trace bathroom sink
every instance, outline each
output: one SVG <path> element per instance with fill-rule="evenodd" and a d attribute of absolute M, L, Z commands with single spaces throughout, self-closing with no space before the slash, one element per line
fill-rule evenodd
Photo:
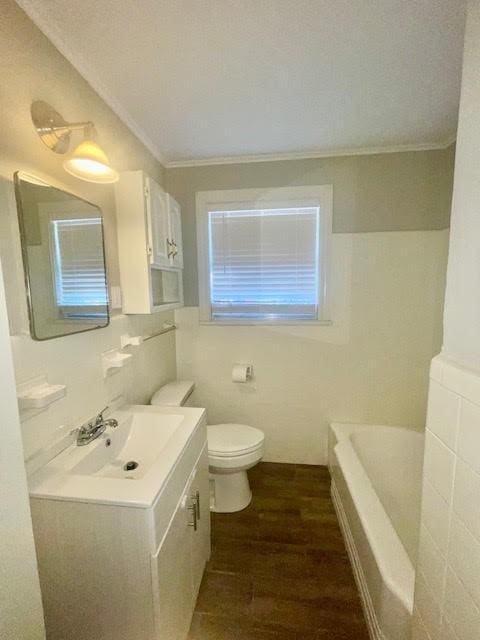
<path fill-rule="evenodd" d="M 184 416 L 176 414 L 168 415 L 159 415 L 157 411 L 155 414 L 133 413 L 114 430 L 110 430 L 100 441 L 97 446 L 91 448 L 84 458 L 71 469 L 70 473 L 124 479 L 140 479 L 146 474 L 165 448 L 171 437 L 183 421 Z"/>
<path fill-rule="evenodd" d="M 77 446 L 74 436 L 68 446 L 29 478 L 30 492 L 31 497 L 65 500 L 89 501 L 145 507 L 152 504 L 161 491 L 170 473 L 187 445 L 201 426 L 205 429 L 205 410 L 180 407 L 175 408 L 131 405 L 109 415 L 118 421 L 118 428 L 110 427 L 100 436 L 85 446 Z"/>

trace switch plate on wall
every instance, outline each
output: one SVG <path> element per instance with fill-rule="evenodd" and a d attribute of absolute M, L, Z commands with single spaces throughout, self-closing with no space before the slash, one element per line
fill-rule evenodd
<path fill-rule="evenodd" d="M 122 309 L 122 292 L 120 286 L 110 286 L 110 301 L 112 309 Z"/>

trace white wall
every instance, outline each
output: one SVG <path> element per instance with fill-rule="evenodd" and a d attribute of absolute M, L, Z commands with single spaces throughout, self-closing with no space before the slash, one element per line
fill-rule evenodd
<path fill-rule="evenodd" d="M 1 440 L 0 453 L 0 637 L 5 639 L 40 640 L 45 637 L 39 585 L 30 514 L 26 477 L 23 462 L 23 455 L 15 391 L 15 384 L 9 338 L 1 264 L 0 267 L 0 402 L 1 410 L 0 433 Z"/>
<path fill-rule="evenodd" d="M 207 408 L 210 423 L 229 421 L 243 422 L 263 429 L 266 434 L 266 460 L 326 464 L 327 425 L 330 420 L 363 421 L 374 423 L 401 424 L 416 428 L 424 428 L 429 359 L 439 350 L 441 342 L 441 317 L 448 230 L 333 234 L 332 263 L 333 326 L 300 327 L 244 326 L 227 327 L 198 324 L 198 307 L 189 307 L 176 311 L 175 316 L 179 329 L 177 337 L 177 366 L 179 378 L 196 380 L 196 403 Z M 235 384 L 230 381 L 231 367 L 234 362 L 252 362 L 256 371 L 253 383 Z"/>
<path fill-rule="evenodd" d="M 121 395 L 130 403 L 147 404 L 154 390 L 166 382 L 175 379 L 175 338 L 169 333 L 150 340 L 137 348 L 129 347 L 126 351 L 134 356 L 121 371 L 103 380 L 101 365 L 101 352 L 120 347 L 120 335 L 127 333 L 134 335 L 147 335 L 158 330 L 160 320 L 173 320 L 172 314 L 158 314 L 159 317 L 148 316 L 144 318 L 120 315 L 113 318 L 110 326 L 106 328 L 47 341 L 37 342 L 26 336 L 13 336 L 11 340 L 17 383 L 25 382 L 39 375 L 47 375 L 51 384 L 67 384 L 67 396 L 54 403 L 45 411 L 22 422 L 22 432 L 26 459 L 60 438 L 68 431 L 90 418 Z"/>
<path fill-rule="evenodd" d="M 432 361 L 426 436 L 420 540 L 418 556 L 413 627 L 413 640 L 477 640 L 480 636 L 480 376 L 440 356 Z"/>
<path fill-rule="evenodd" d="M 102 375 L 101 354 L 109 349 L 120 348 L 120 335 L 128 333 L 135 335 L 148 335 L 160 330 L 164 321 L 173 321 L 173 312 L 143 316 L 126 316 L 118 313 L 111 318 L 111 324 L 106 328 L 41 342 L 32 340 L 26 326 L 11 337 L 17 385 L 46 374 L 50 383 L 67 385 L 67 396 L 54 403 L 46 411 L 22 421 L 22 431 L 25 453 L 27 459 L 60 438 L 66 432 L 92 416 L 121 394 L 129 402 L 146 403 L 155 389 L 162 384 L 176 377 L 175 338 L 172 332 L 144 343 L 138 348 L 130 347 L 128 351 L 133 355 L 127 366 L 118 373 L 105 380 Z M 15 324 L 25 323 L 26 313 L 26 301 L 20 261 L 20 246 L 12 182 L 0 179 L 0 247 L 4 248 L 3 253 L 9 276 L 7 298 L 10 316 L 17 318 Z"/>
<path fill-rule="evenodd" d="M 46 374 L 51 383 L 67 384 L 67 396 L 41 415 L 21 423 L 27 457 L 59 436 L 65 430 L 98 412 L 120 392 L 132 401 L 145 402 L 156 385 L 175 378 L 175 335 L 170 333 L 146 343 L 137 350 L 134 359 L 125 370 L 105 382 L 101 376 L 100 355 L 102 351 L 119 346 L 120 333 L 148 334 L 160 329 L 164 321 L 173 318 L 173 314 L 159 314 L 149 317 L 115 317 L 108 328 L 39 343 L 31 340 L 26 329 L 25 289 L 22 280 L 15 203 L 11 183 L 14 170 L 24 170 L 39 176 L 55 186 L 73 193 L 99 206 L 104 214 L 107 267 L 110 285 L 117 285 L 119 281 L 114 193 L 113 185 L 97 185 L 76 179 L 65 172 L 62 166 L 64 157 L 48 150 L 39 139 L 31 122 L 30 105 L 33 100 L 42 99 L 50 103 L 69 121 L 93 120 L 97 128 L 100 141 L 116 170 L 142 169 L 161 183 L 163 178 L 163 168 L 143 145 L 39 30 L 13 0 L 0 0 L 1 111 L 0 134 L 0 253 L 4 265 L 12 333 L 12 344 L 17 382 L 22 383 L 35 376 Z M 76 145 L 82 137 L 78 136 L 71 139 Z"/>
<path fill-rule="evenodd" d="M 478 107 L 480 96 L 480 47 L 479 43 L 480 29 L 480 3 L 476 0 L 470 0 L 466 33 L 459 126 L 457 140 L 458 153 L 455 164 L 455 177 L 452 208 L 452 225 L 445 305 L 444 354 L 460 363 L 480 371 L 480 297 L 479 292 L 480 270 L 480 172 L 479 168 L 480 120 Z"/>
<path fill-rule="evenodd" d="M 469 0 L 468 9 L 456 160 L 444 324 L 444 345 L 442 354 L 432 362 L 427 425 L 421 531 L 415 599 L 413 640 L 477 640 L 480 636 L 480 296 L 480 70 L 480 0 Z"/>

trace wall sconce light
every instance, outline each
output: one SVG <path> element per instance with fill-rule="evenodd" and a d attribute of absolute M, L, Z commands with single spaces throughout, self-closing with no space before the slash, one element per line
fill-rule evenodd
<path fill-rule="evenodd" d="M 53 107 L 43 101 L 34 101 L 31 106 L 31 115 L 33 123 L 42 142 L 51 150 L 59 154 L 65 154 L 69 150 L 71 133 L 77 130 L 83 130 L 84 140 L 74 150 L 72 154 L 63 163 L 64 169 L 73 176 L 93 183 L 113 183 L 119 180 L 119 175 L 110 165 L 107 155 L 94 139 L 95 135 L 95 127 L 92 121 L 68 123 Z"/>

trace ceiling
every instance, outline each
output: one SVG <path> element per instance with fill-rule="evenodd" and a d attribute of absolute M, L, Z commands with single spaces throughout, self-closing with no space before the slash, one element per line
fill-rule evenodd
<path fill-rule="evenodd" d="M 465 2 L 458 0 L 100 0 L 17 0 L 37 24 L 122 119 L 166 165 L 206 161 L 231 161 L 236 158 L 315 156 L 376 149 L 425 148 L 446 145 L 455 137 L 460 86 Z"/>

